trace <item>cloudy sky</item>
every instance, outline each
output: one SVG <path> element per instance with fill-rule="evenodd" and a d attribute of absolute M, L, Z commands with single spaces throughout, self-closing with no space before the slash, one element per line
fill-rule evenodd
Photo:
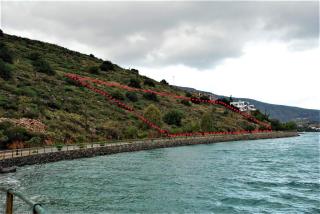
<path fill-rule="evenodd" d="M 157 80 L 166 79 L 169 83 L 182 86 L 192 87 L 222 95 L 252 98 L 270 103 L 281 104 L 320 109 L 319 83 L 320 79 L 319 20 L 319 2 L 272 2 L 268 1 L 230 2 L 221 1 L 209 2 L 101 2 L 31 2 L 27 1 L 9 2 L 1 2 L 1 27 L 6 33 L 13 34 L 53 43 L 88 54 L 92 53 L 101 58 L 110 60 L 126 68 L 138 68 L 141 73 Z"/>

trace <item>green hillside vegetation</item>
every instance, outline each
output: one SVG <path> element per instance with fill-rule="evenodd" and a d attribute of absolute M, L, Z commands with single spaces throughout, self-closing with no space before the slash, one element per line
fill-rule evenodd
<path fill-rule="evenodd" d="M 17 142 L 25 147 L 48 144 L 78 143 L 116 139 L 125 139 L 155 137 L 159 137 L 158 133 L 144 124 L 133 115 L 108 102 L 104 97 L 81 87 L 76 83 L 65 78 L 64 73 L 74 73 L 103 80 L 116 82 L 133 87 L 173 93 L 181 95 L 186 95 L 184 91 L 171 86 L 165 81 L 158 82 L 147 77 L 140 75 L 137 69 L 125 69 L 107 60 L 97 59 L 93 54 L 88 55 L 66 49 L 52 44 L 4 34 L 0 38 L 0 148 L 10 147 Z M 150 93 L 130 92 L 116 88 L 112 88 L 104 86 L 96 86 L 108 92 L 114 97 L 133 107 L 140 113 L 145 115 L 163 128 L 175 133 L 197 131 L 229 131 L 255 129 L 260 127 L 248 121 L 237 114 L 225 109 L 220 106 L 194 103 L 178 100 L 168 97 L 163 97 Z M 17 127 L 7 122 L 1 122 L 1 118 L 28 118 L 36 120 L 44 124 L 46 128 L 44 133 L 31 132 L 26 127 Z M 12 134 L 12 128 L 19 134 Z"/>

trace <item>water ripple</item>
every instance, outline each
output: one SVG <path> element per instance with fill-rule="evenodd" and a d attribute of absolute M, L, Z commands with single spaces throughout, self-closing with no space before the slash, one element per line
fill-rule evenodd
<path fill-rule="evenodd" d="M 14 174 L 0 175 L 0 185 L 16 188 L 23 192 L 34 200 L 43 203 L 50 213 L 73 213 L 77 214 L 94 213 L 320 213 L 319 206 L 320 185 L 319 178 L 319 134 L 305 134 L 299 137 L 294 138 L 233 142 L 205 145 L 159 149 L 132 153 L 127 153 L 69 161 L 64 161 L 41 165 L 22 167 Z M 0 196 L 2 202 L 5 196 Z M 18 206 L 18 210 L 23 208 Z"/>

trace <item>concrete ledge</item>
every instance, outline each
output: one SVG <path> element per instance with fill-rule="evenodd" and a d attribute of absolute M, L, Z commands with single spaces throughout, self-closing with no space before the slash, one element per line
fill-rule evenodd
<path fill-rule="evenodd" d="M 102 147 L 97 148 L 79 149 L 80 150 L 63 151 L 48 153 L 40 154 L 36 154 L 29 156 L 17 157 L 0 161 L 0 167 L 6 168 L 4 167 L 20 166 L 46 163 L 59 161 L 64 160 L 69 160 L 81 158 L 85 158 L 97 156 L 106 155 L 125 152 L 130 152 L 153 149 L 171 147 L 214 143 L 230 141 L 247 140 L 267 139 L 276 138 L 294 137 L 299 135 L 295 132 L 269 132 L 265 133 L 240 134 L 234 135 L 220 135 L 204 136 L 183 138 L 161 139 L 152 141 L 148 140 L 130 143 L 113 144 Z"/>

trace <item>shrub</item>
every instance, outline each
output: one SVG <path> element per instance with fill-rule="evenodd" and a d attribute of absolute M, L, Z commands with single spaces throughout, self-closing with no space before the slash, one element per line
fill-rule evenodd
<path fill-rule="evenodd" d="M 106 137 L 104 138 L 111 139 L 119 139 L 121 136 L 121 134 L 118 128 L 114 127 L 107 127 L 103 126 L 101 127 L 97 127 L 97 132 L 104 136 Z"/>
<path fill-rule="evenodd" d="M 162 119 L 161 112 L 155 105 L 152 104 L 148 106 L 144 111 L 144 116 L 150 121 L 154 123 L 159 126 L 162 124 L 162 120 L 160 119 Z"/>
<path fill-rule="evenodd" d="M 4 149 L 5 147 L 5 143 L 8 139 L 6 135 L 5 135 L 3 130 L 0 130 L 0 149 Z"/>
<path fill-rule="evenodd" d="M 164 85 L 169 85 L 169 83 L 164 79 L 159 82 Z"/>
<path fill-rule="evenodd" d="M 136 93 L 134 92 L 132 92 L 128 91 L 127 93 L 126 91 L 126 96 L 130 101 L 134 102 L 138 101 L 138 97 Z"/>
<path fill-rule="evenodd" d="M 71 79 L 64 77 L 64 80 L 68 83 L 74 86 L 81 87 L 83 86 L 79 83 L 79 82 L 72 79 Z"/>
<path fill-rule="evenodd" d="M 155 93 L 147 92 L 149 93 L 144 93 L 143 96 L 145 99 L 150 100 L 157 102 L 159 101 L 157 95 Z"/>
<path fill-rule="evenodd" d="M 33 61 L 34 70 L 37 72 L 44 73 L 49 75 L 53 75 L 55 74 L 54 70 L 53 70 L 48 62 L 41 58 L 40 58 L 37 60 Z"/>
<path fill-rule="evenodd" d="M 103 62 L 100 66 L 101 71 L 105 71 L 114 70 L 114 64 L 109 61 L 103 61 Z"/>
<path fill-rule="evenodd" d="M 3 31 L 0 29 L 0 37 L 3 37 L 4 35 Z"/>
<path fill-rule="evenodd" d="M 202 100 L 210 100 L 209 96 L 205 95 L 203 95 L 199 98 Z"/>
<path fill-rule="evenodd" d="M 190 97 L 191 99 L 192 95 L 190 92 L 186 92 L 185 95 L 186 97 Z"/>
<path fill-rule="evenodd" d="M 42 144 L 42 140 L 40 136 L 37 136 L 33 137 L 29 140 L 27 142 L 29 146 L 34 146 L 32 147 L 37 146 L 38 146 Z"/>
<path fill-rule="evenodd" d="M 201 119 L 201 124 L 200 124 L 202 132 L 203 131 L 216 131 L 215 122 L 214 118 L 213 111 L 211 111 L 206 113 L 205 113 Z"/>
<path fill-rule="evenodd" d="M 186 106 L 191 106 L 191 103 L 187 100 L 183 100 L 185 99 L 181 100 L 181 103 Z"/>
<path fill-rule="evenodd" d="M 36 91 L 29 86 L 25 86 L 25 87 L 18 88 L 18 95 L 28 96 L 29 97 L 33 97 L 37 96 L 37 95 Z"/>
<path fill-rule="evenodd" d="M 200 130 L 200 126 L 199 122 L 195 121 L 190 122 L 186 123 L 186 124 L 183 128 L 183 132 L 199 132 Z"/>
<path fill-rule="evenodd" d="M 63 145 L 61 144 L 57 144 L 56 147 L 58 151 L 61 151 L 63 147 Z"/>
<path fill-rule="evenodd" d="M 35 61 L 40 59 L 40 54 L 38 52 L 34 52 L 30 54 L 29 54 L 28 58 L 31 60 Z"/>
<path fill-rule="evenodd" d="M 0 43 L 0 60 L 1 58 L 4 62 L 9 63 L 13 63 L 13 58 L 12 54 L 9 50 L 5 45 L 4 43 Z"/>
<path fill-rule="evenodd" d="M 144 85 L 149 85 L 147 86 L 155 87 L 155 85 L 154 81 L 150 79 L 146 79 L 144 82 Z"/>
<path fill-rule="evenodd" d="M 32 136 L 28 133 L 26 129 L 21 127 L 17 127 L 13 126 L 6 130 L 5 131 L 5 135 L 6 133 L 9 142 L 18 141 L 28 141 Z"/>
<path fill-rule="evenodd" d="M 5 122 L 1 122 L 0 125 L 0 130 L 3 130 L 4 132 L 9 129 L 13 127 L 13 124 L 7 121 L 3 121 Z"/>
<path fill-rule="evenodd" d="M 99 67 L 97 66 L 92 66 L 90 67 L 89 67 L 88 71 L 93 74 L 99 74 Z"/>
<path fill-rule="evenodd" d="M 245 127 L 246 132 L 247 131 L 251 131 L 255 130 L 255 127 L 253 125 L 247 124 Z"/>
<path fill-rule="evenodd" d="M 136 88 L 141 88 L 140 84 L 140 80 L 136 79 L 130 79 L 130 81 L 128 85 L 128 86 Z"/>
<path fill-rule="evenodd" d="M 257 120 L 264 121 L 269 121 L 269 116 L 260 112 L 260 110 L 255 110 L 257 111 L 254 111 L 251 113 L 253 117 L 254 116 Z"/>
<path fill-rule="evenodd" d="M 283 124 L 283 129 L 286 130 L 297 130 L 297 124 L 295 122 L 291 121 Z"/>
<path fill-rule="evenodd" d="M 276 119 L 272 119 L 270 120 L 271 122 L 271 126 L 273 130 L 283 131 L 284 130 L 297 130 L 297 125 L 296 123 L 292 121 L 286 123 L 282 123 L 278 120 Z"/>
<path fill-rule="evenodd" d="M 5 80 L 10 80 L 12 77 L 12 68 L 8 65 L 1 59 L 0 60 L 0 77 Z"/>
<path fill-rule="evenodd" d="M 133 126 L 129 126 L 125 131 L 125 137 L 128 138 L 133 139 L 138 137 L 138 130 L 137 128 Z"/>
<path fill-rule="evenodd" d="M 271 126 L 273 130 L 282 130 L 282 125 L 279 120 L 275 119 L 271 119 Z"/>
<path fill-rule="evenodd" d="M 183 117 L 183 115 L 180 111 L 176 110 L 173 110 L 165 114 L 163 118 L 164 122 L 170 125 L 182 126 L 181 125 L 181 121 Z"/>
<path fill-rule="evenodd" d="M 136 74 L 139 74 L 139 71 L 136 69 L 131 69 L 131 73 L 132 72 Z"/>
<path fill-rule="evenodd" d="M 124 100 L 124 98 L 123 94 L 119 91 L 115 91 L 111 93 L 111 96 L 116 99 L 120 100 Z"/>
<path fill-rule="evenodd" d="M 92 58 L 94 58 L 96 57 L 92 54 L 88 55 Z"/>
<path fill-rule="evenodd" d="M 40 113 L 39 108 L 37 105 L 30 105 L 26 106 L 26 104 L 21 104 L 23 105 L 19 105 L 19 108 L 24 110 L 22 110 L 22 115 L 23 117 L 35 119 L 39 117 Z"/>
<path fill-rule="evenodd" d="M 6 110 L 10 110 L 11 109 L 15 111 L 19 110 L 18 109 L 18 104 L 15 97 L 4 97 L 0 96 L 0 107 L 1 107 Z"/>

